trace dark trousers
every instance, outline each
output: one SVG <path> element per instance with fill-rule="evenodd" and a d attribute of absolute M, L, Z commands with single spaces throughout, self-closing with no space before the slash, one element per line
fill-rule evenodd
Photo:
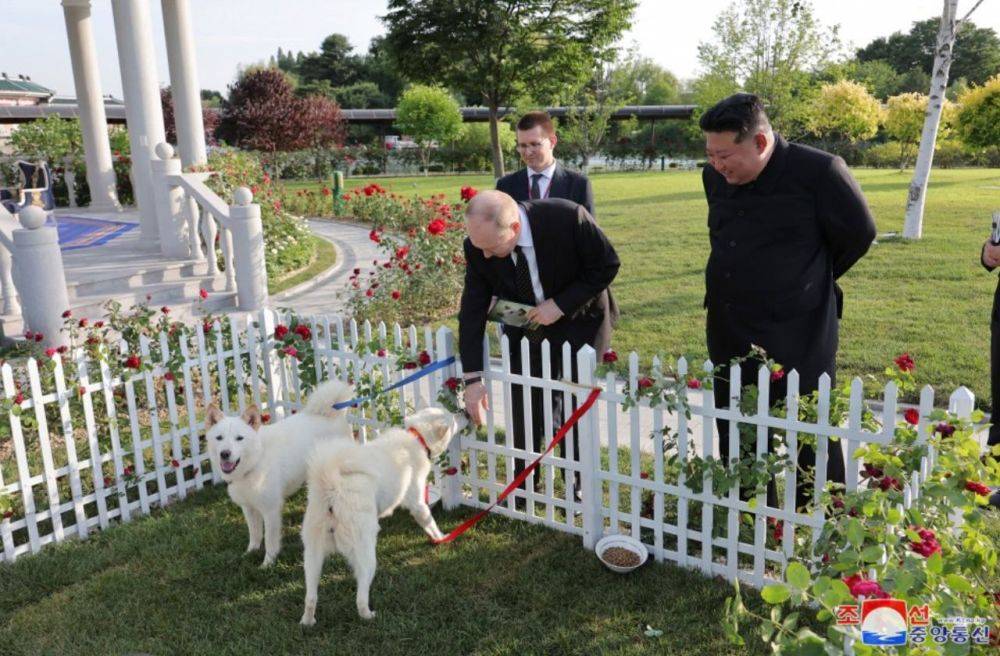
<path fill-rule="evenodd" d="M 716 408 L 729 408 L 729 376 L 728 363 L 734 358 L 747 356 L 753 343 L 762 346 L 774 360 L 783 365 L 786 371 L 797 370 L 800 375 L 799 395 L 804 396 L 817 389 L 819 376 L 825 371 L 834 379 L 837 342 L 837 320 L 835 300 L 831 296 L 829 302 L 810 312 L 783 320 L 770 318 L 752 319 L 724 307 L 708 307 L 707 335 L 710 356 L 714 364 L 721 367 L 714 380 L 714 392 Z M 816 456 L 813 447 L 800 444 L 797 459 L 799 469 L 796 480 L 796 508 L 801 509 L 813 499 L 813 482 L 802 480 L 804 472 L 815 472 Z M 839 440 L 829 439 L 828 443 L 827 482 L 845 483 L 845 469 L 842 446 Z M 731 456 L 729 452 L 729 420 L 716 421 L 719 437 L 719 449 L 721 460 L 728 465 Z M 756 384 L 759 361 L 749 360 L 741 364 L 741 385 Z M 769 399 L 772 407 L 786 398 L 787 376 L 769 385 Z M 740 450 L 745 454 L 756 454 L 756 425 L 752 434 L 740 438 Z M 774 480 L 767 484 L 767 505 L 779 508 Z M 746 500 L 753 495 L 750 488 L 741 486 L 740 498 Z M 775 437 L 773 431 L 768 432 L 768 453 L 773 452 Z"/>
<path fill-rule="evenodd" d="M 991 385 L 992 407 L 992 424 L 989 430 L 987 445 L 991 447 L 1000 443 L 1000 287 L 994 300 L 991 324 Z"/>
<path fill-rule="evenodd" d="M 531 415 L 530 436 L 533 451 L 541 452 L 565 421 L 565 417 L 575 409 L 575 401 L 567 404 L 563 392 L 551 391 L 551 424 L 546 426 L 544 400 L 545 394 L 543 388 L 531 386 L 529 390 Z M 528 435 L 525 425 L 524 385 L 511 384 L 511 414 L 513 425 L 513 444 L 516 449 L 526 449 Z M 521 354 L 521 335 L 508 329 L 507 333 L 510 338 L 511 352 L 511 372 L 517 374 L 524 372 Z M 531 377 L 542 377 L 542 355 L 540 343 L 531 343 L 529 350 Z M 557 380 L 563 376 L 561 349 L 553 344 L 550 350 L 551 377 Z M 567 457 L 568 441 L 573 439 L 573 451 L 576 461 L 579 461 L 579 441 L 577 429 L 571 432 L 558 447 L 560 457 Z M 523 472 L 527 464 L 525 459 L 515 457 L 514 477 Z M 575 381 L 577 377 L 575 354 L 578 347 L 573 347 L 573 357 L 571 379 Z M 575 490 L 579 488 L 579 472 L 574 472 L 573 485 Z M 564 413 L 566 405 L 570 406 L 569 413 Z M 535 476 L 537 482 L 539 473 L 536 469 Z M 525 489 L 525 482 L 518 487 Z"/>

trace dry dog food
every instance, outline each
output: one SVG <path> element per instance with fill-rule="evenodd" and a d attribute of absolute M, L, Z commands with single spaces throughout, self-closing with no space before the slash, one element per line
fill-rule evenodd
<path fill-rule="evenodd" d="M 640 556 L 630 550 L 620 547 L 610 547 L 602 552 L 602 558 L 608 563 L 616 566 L 625 567 L 633 567 L 640 564 Z"/>

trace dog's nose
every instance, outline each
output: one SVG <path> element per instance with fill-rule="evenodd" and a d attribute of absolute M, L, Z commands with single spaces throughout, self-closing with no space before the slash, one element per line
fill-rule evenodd
<path fill-rule="evenodd" d="M 228 450 L 224 450 L 220 452 L 220 456 L 222 460 L 228 460 L 230 456 L 231 452 Z"/>

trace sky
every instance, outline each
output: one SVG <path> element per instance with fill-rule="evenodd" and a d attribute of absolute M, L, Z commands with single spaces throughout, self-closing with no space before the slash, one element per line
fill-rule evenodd
<path fill-rule="evenodd" d="M 316 51 L 323 38 L 334 31 L 345 34 L 356 48 L 363 51 L 371 38 L 385 32 L 379 17 L 385 13 L 386 0 L 189 0 L 197 49 L 196 55 L 201 87 L 223 91 L 233 81 L 239 66 L 263 62 L 278 49 Z M 0 0 L 6 44 L 0 53 L 0 70 L 12 76 L 23 74 L 63 95 L 75 95 L 62 9 L 60 0 Z M 714 18 L 729 5 L 731 0 L 640 0 L 630 32 L 625 36 L 624 45 L 632 46 L 684 80 L 698 76 L 697 45 L 711 38 Z M 941 14 L 942 0 L 812 0 L 817 16 L 826 25 L 840 24 L 843 42 L 859 46 L 896 31 L 907 31 L 913 22 Z M 122 96 L 110 0 L 92 0 L 92 14 L 104 93 Z M 160 2 L 149 0 L 159 79 L 162 86 L 169 84 Z M 971 18 L 977 25 L 991 27 L 1000 32 L 1000 0 L 985 0 Z M 959 0 L 959 14 L 963 16 L 976 0 Z"/>

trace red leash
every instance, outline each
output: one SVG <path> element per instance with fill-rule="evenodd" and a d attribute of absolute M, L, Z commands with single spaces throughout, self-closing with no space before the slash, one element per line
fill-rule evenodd
<path fill-rule="evenodd" d="M 503 502 L 510 494 L 516 488 L 537 468 L 543 458 L 550 453 L 565 437 L 570 430 L 585 413 L 593 406 L 601 392 L 601 388 L 594 388 L 583 404 L 576 409 L 555 435 L 545 451 L 541 454 L 512 481 L 500 494 L 495 502 L 488 507 L 464 522 L 450 533 L 438 540 L 431 540 L 435 544 L 439 544 L 451 542 L 468 530 L 482 519 L 497 505 Z"/>

